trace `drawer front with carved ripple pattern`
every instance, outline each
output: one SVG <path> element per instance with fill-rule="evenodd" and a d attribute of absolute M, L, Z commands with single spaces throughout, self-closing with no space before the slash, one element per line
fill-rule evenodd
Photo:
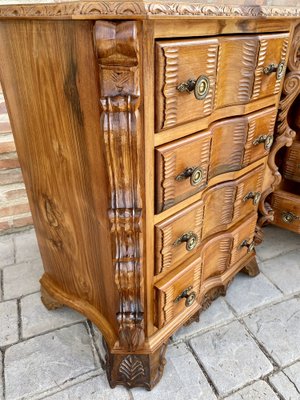
<path fill-rule="evenodd" d="M 274 211 L 274 224 L 275 224 L 285 229 L 287 229 L 300 234 L 300 186 L 297 193 L 292 193 L 281 190 L 275 191 L 272 195 L 271 206 Z"/>
<path fill-rule="evenodd" d="M 285 72 L 286 60 L 288 45 L 288 33 L 275 34 L 234 36 L 199 39 L 165 40 L 156 42 L 156 131 L 159 132 L 212 114 L 217 109 L 230 106 L 246 104 L 252 101 L 279 93 L 281 84 L 281 80 Z"/>
<path fill-rule="evenodd" d="M 219 184 L 207 190 L 204 194 L 202 199 L 159 224 L 155 225 L 156 255 L 156 274 L 164 273 L 175 268 L 186 259 L 195 255 L 201 245 L 202 241 L 211 236 L 217 233 L 228 229 L 257 208 L 260 197 L 264 171 L 264 165 L 261 165 L 235 181 L 231 181 Z"/>
<path fill-rule="evenodd" d="M 175 316 L 189 312 L 189 308 L 199 301 L 210 288 L 223 284 L 222 278 L 230 269 L 238 265 L 254 251 L 254 245 L 253 240 L 257 218 L 257 214 L 255 213 L 245 220 L 238 226 L 223 234 L 217 236 L 205 243 L 201 248 L 200 252 L 190 261 L 185 262 L 185 264 L 172 271 L 159 281 L 155 286 L 158 310 L 157 315 L 157 325 L 160 328 L 170 322 Z"/>
<path fill-rule="evenodd" d="M 290 148 L 287 149 L 282 170 L 283 170 L 283 175 L 285 178 L 296 182 L 300 182 L 300 141 L 295 141 Z"/>
<path fill-rule="evenodd" d="M 276 108 L 272 107 L 265 110 L 242 117 L 229 119 L 213 124 L 208 131 L 198 133 L 162 146 L 156 148 L 156 212 L 159 213 L 202 190 L 208 185 L 210 179 L 216 176 L 227 172 L 239 170 L 268 154 L 273 141 L 273 133 L 276 114 Z"/>

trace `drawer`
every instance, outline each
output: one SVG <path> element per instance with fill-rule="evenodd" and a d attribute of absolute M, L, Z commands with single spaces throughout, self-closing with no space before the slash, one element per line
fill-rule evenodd
<path fill-rule="evenodd" d="M 220 174 L 241 169 L 262 158 L 268 154 L 273 143 L 274 128 L 277 114 L 276 107 L 271 107 L 264 110 L 239 118 L 232 118 L 213 125 L 212 133 L 211 157 L 208 177 L 209 179 Z"/>
<path fill-rule="evenodd" d="M 208 131 L 203 133 L 199 134 L 158 147 L 155 151 L 156 173 L 156 212 L 160 212 L 167 209 L 188 197 L 200 191 L 206 187 L 208 180 L 208 171 L 210 159 L 212 131 Z"/>
<path fill-rule="evenodd" d="M 300 188 L 298 188 L 298 194 L 288 192 L 281 190 L 279 190 L 273 193 L 271 199 L 271 206 L 274 211 L 274 224 L 284 228 L 300 234 Z"/>
<path fill-rule="evenodd" d="M 282 77 L 284 76 L 289 33 L 276 34 L 233 36 L 202 39 L 165 40 L 156 42 L 156 128 L 157 132 L 201 118 L 212 114 L 215 109 L 242 104 L 246 104 L 254 100 L 279 93 Z"/>
<path fill-rule="evenodd" d="M 159 213 L 204 189 L 207 185 L 210 179 L 220 174 L 241 169 L 268 154 L 273 138 L 273 132 L 276 115 L 276 111 L 274 107 L 239 118 L 233 118 L 213 124 L 209 130 L 204 132 L 195 134 L 189 137 L 175 141 L 170 144 L 160 146 L 155 150 L 156 164 L 156 212 Z"/>
<path fill-rule="evenodd" d="M 283 171 L 283 176 L 287 179 L 297 182 L 300 182 L 300 143 L 299 141 L 295 141 L 292 145 L 291 147 L 286 150 L 286 154 L 284 160 L 282 171 Z"/>
<path fill-rule="evenodd" d="M 219 56 L 219 62 L 217 82 L 216 108 L 226 107 L 232 105 L 245 104 L 251 101 L 261 98 L 279 93 L 282 77 L 284 77 L 289 35 L 288 32 L 281 34 L 253 35 L 238 37 L 225 37 L 220 39 Z"/>
<path fill-rule="evenodd" d="M 212 235 L 227 229 L 252 212 L 257 209 L 263 178 L 264 170 L 264 166 L 262 165 L 243 176 L 237 180 L 220 184 L 207 190 L 202 199 L 191 206 L 155 226 L 156 260 L 156 265 L 155 270 L 156 274 L 168 271 L 175 268 L 188 258 L 196 254 L 200 246 L 202 241 Z"/>
<path fill-rule="evenodd" d="M 217 38 L 210 39 L 194 39 L 157 41 L 156 46 L 156 126 L 158 131 L 212 114 L 213 107 L 214 105 L 214 97 L 219 44 Z M 187 92 L 181 92 L 177 89 L 181 83 L 189 82 L 189 79 L 198 79 L 197 86 L 194 95 Z"/>
<path fill-rule="evenodd" d="M 198 256 L 189 262 L 172 271 L 159 281 L 155 286 L 157 310 L 157 323 L 159 328 L 172 321 L 172 319 L 181 314 L 187 313 L 192 305 L 200 301 L 204 294 L 206 289 L 211 287 L 211 285 L 217 286 L 222 284 L 222 277 L 233 267 L 249 257 L 249 253 L 254 251 L 253 240 L 257 218 L 256 212 L 234 229 L 226 233 L 215 237 L 202 246 Z"/>

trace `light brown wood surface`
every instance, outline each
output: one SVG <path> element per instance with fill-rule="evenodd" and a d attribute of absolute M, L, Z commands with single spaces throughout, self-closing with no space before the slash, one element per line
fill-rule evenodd
<path fill-rule="evenodd" d="M 91 23 L 87 21 L 78 22 L 60 21 L 55 22 L 45 21 L 2 21 L 0 25 L 1 44 L 0 48 L 1 70 L 1 79 L 6 97 L 17 149 L 23 173 L 44 266 L 48 279 L 68 294 L 84 301 L 97 309 L 107 319 L 107 325 L 100 328 L 107 332 L 112 343 L 117 334 L 117 328 L 115 316 L 118 302 L 115 291 L 113 270 L 106 267 L 112 263 L 111 246 L 107 213 L 109 197 L 108 188 L 108 172 L 104 163 L 104 144 L 100 129 L 100 110 L 93 105 L 98 103 L 99 95 L 97 81 L 97 69 L 91 37 Z M 89 64 L 89 75 L 85 73 Z"/>
<path fill-rule="evenodd" d="M 278 12 L 275 18 L 247 18 L 243 7 L 227 9 L 229 13 L 203 19 L 208 9 L 193 2 L 162 6 L 141 1 L 125 2 L 95 2 L 95 10 L 87 2 L 65 5 L 0 7 L 0 77 L 5 93 L 45 270 L 41 281 L 43 302 L 50 310 L 65 305 L 80 311 L 95 323 L 102 332 L 107 353 L 107 374 L 111 387 L 121 384 L 127 387 L 142 386 L 150 390 L 162 376 L 167 341 L 180 326 L 193 320 L 218 296 L 224 294 L 229 283 L 240 270 L 254 277 L 258 272 L 254 248 L 262 239 L 261 229 L 257 226 L 258 210 L 267 218 L 272 214 L 265 200 L 279 180 L 275 159 L 278 150 L 293 140 L 287 135 L 272 146 L 275 121 L 281 94 L 295 20 Z M 278 195 L 274 209 L 282 207 L 298 215 L 298 199 L 291 210 Z M 176 89 L 190 79 L 195 87 L 189 93 Z M 283 116 L 281 129 L 288 132 L 287 124 Z M 283 62 L 282 74 L 277 75 L 277 65 Z M 283 85 L 283 94 L 288 97 L 289 86 Z M 109 4 L 107 15 L 103 17 L 103 8 Z M 129 19 L 127 12 L 137 6 Z"/>

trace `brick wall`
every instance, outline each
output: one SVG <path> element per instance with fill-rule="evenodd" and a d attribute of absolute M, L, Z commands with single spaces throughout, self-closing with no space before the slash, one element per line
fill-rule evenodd
<path fill-rule="evenodd" d="M 32 224 L 32 220 L 28 203 L 26 192 L 24 185 L 21 171 L 16 153 L 15 146 L 7 113 L 2 89 L 0 83 L 0 235 L 26 227 Z"/>

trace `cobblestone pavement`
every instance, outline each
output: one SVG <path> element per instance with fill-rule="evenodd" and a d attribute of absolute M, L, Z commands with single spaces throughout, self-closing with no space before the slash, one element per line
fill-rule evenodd
<path fill-rule="evenodd" d="M 165 372 L 161 382 L 150 393 L 142 389 L 129 390 L 119 387 L 113 390 L 109 388 L 102 365 L 101 336 L 95 327 L 81 315 L 67 308 L 48 312 L 41 303 L 39 292 L 39 278 L 42 272 L 42 264 L 33 230 L 0 238 L 0 399 L 12 400 L 23 399 L 74 400 L 133 400 L 152 399 L 175 400 L 214 400 L 218 399 L 235 400 L 300 400 L 300 236 L 272 227 L 267 227 L 265 231 L 266 237 L 264 244 L 257 249 L 259 262 L 262 273 L 254 279 L 241 274 L 237 276 L 229 288 L 226 297 L 217 299 L 209 309 L 201 315 L 200 322 L 181 329 L 174 335 L 168 348 Z"/>

